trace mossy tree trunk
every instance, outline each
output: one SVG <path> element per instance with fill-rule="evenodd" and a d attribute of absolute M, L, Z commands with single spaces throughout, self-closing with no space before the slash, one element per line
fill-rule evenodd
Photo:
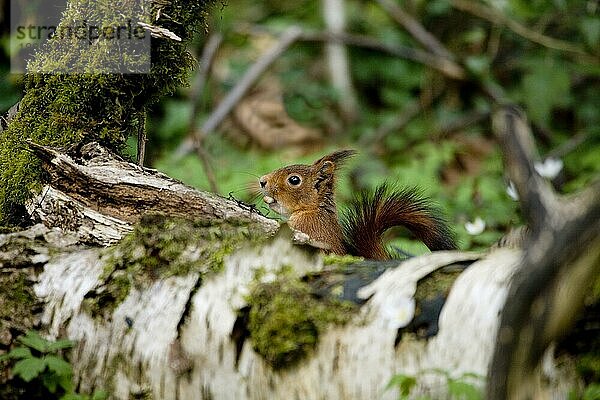
<path fill-rule="evenodd" d="M 37 54 L 30 67 L 48 73 L 29 73 L 25 75 L 25 94 L 19 104 L 18 111 L 6 129 L 0 129 L 0 225 L 26 225 L 28 216 L 24 209 L 24 202 L 32 197 L 32 193 L 41 189 L 41 165 L 39 159 L 29 152 L 24 140 L 32 140 L 39 144 L 66 147 L 72 145 L 96 141 L 115 151 L 122 150 L 128 136 L 137 134 L 144 120 L 147 107 L 163 95 L 186 83 L 188 74 L 194 63 L 185 46 L 197 31 L 204 28 L 204 18 L 212 0 L 191 1 L 187 0 L 86 0 L 81 1 L 69 1 L 59 26 L 77 26 L 83 21 L 89 24 L 119 21 L 125 16 L 132 15 L 151 26 L 169 31 L 182 39 L 178 41 L 164 37 L 151 39 L 151 68 L 148 74 L 133 74 L 97 73 L 101 68 L 100 62 L 108 53 L 120 57 L 119 41 L 98 41 L 83 50 L 67 40 L 50 40 L 47 46 Z M 57 73 L 66 64 L 76 64 L 87 72 L 78 74 Z"/>

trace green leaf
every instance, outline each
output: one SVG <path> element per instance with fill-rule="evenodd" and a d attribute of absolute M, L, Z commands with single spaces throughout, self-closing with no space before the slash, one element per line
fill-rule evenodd
<path fill-rule="evenodd" d="M 49 374 L 47 373 L 42 375 L 42 381 L 43 385 L 47 388 L 50 393 L 55 393 L 56 391 L 57 385 L 58 383 L 57 378 L 55 374 Z"/>
<path fill-rule="evenodd" d="M 412 389 L 417 383 L 415 377 L 401 374 L 393 376 L 390 381 L 386 387 L 386 390 L 394 387 L 398 388 L 401 396 L 403 397 L 409 395 Z"/>
<path fill-rule="evenodd" d="M 61 397 L 60 400 L 86 400 L 86 396 L 74 393 L 67 393 Z"/>
<path fill-rule="evenodd" d="M 68 362 L 63 359 L 53 355 L 46 355 L 44 359 L 49 370 L 53 372 L 59 376 L 72 376 L 72 367 Z"/>
<path fill-rule="evenodd" d="M 600 399 L 600 384 L 594 383 L 593 383 L 586 388 L 583 395 L 583 400 L 596 400 Z"/>
<path fill-rule="evenodd" d="M 31 357 L 33 358 L 28 358 L 18 361 L 14 366 L 12 370 L 13 374 L 17 375 L 26 382 L 30 381 L 36 377 L 45 370 L 46 366 L 45 362 L 41 358 Z"/>
<path fill-rule="evenodd" d="M 24 358 L 28 358 L 32 357 L 32 355 L 30 349 L 26 347 L 16 347 L 7 354 L 4 356 L 7 358 L 19 359 Z"/>
<path fill-rule="evenodd" d="M 106 391 L 102 390 L 98 390 L 93 393 L 91 400 L 105 400 L 108 398 L 108 394 Z"/>
<path fill-rule="evenodd" d="M 58 384 L 68 393 L 73 391 L 73 385 L 72 376 L 70 375 L 60 375 L 62 376 L 58 376 Z"/>
<path fill-rule="evenodd" d="M 54 352 L 62 349 L 69 348 L 73 347 L 74 343 L 73 341 L 66 339 L 62 339 L 64 340 L 58 340 L 54 342 L 49 343 L 47 351 L 50 352 Z"/>
<path fill-rule="evenodd" d="M 28 331 L 26 335 L 19 338 L 18 340 L 25 345 L 36 350 L 44 353 L 47 352 L 47 349 L 50 342 L 40 336 L 37 332 L 33 331 Z"/>
<path fill-rule="evenodd" d="M 472 384 L 465 382 L 457 380 L 449 380 L 448 385 L 448 390 L 451 395 L 457 399 L 472 400 L 482 400 L 483 396 L 481 392 L 477 387 Z"/>

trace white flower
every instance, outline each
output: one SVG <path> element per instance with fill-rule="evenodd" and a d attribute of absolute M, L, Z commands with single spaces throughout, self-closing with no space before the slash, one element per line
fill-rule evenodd
<path fill-rule="evenodd" d="M 519 196 L 515 186 L 514 187 L 514 183 L 511 181 L 509 181 L 509 184 L 506 189 L 506 192 L 510 198 L 511 197 L 513 200 L 517 201 L 519 200 Z"/>
<path fill-rule="evenodd" d="M 390 329 L 398 329 L 407 326 L 413 319 L 415 311 L 415 301 L 412 297 L 399 296 L 394 299 L 389 299 L 383 306 L 381 311 L 383 320 L 386 327 Z"/>
<path fill-rule="evenodd" d="M 481 234 L 484 230 L 486 226 L 486 224 L 484 220 L 483 220 L 479 217 L 478 217 L 472 222 L 469 221 L 465 223 L 465 228 L 468 234 L 473 235 L 473 236 Z"/>
<path fill-rule="evenodd" d="M 545 178 L 552 179 L 551 180 L 555 178 L 563 168 L 563 162 L 561 159 L 553 158 L 546 158 L 542 163 L 538 162 L 534 163 L 534 167 L 537 172 L 541 176 Z"/>

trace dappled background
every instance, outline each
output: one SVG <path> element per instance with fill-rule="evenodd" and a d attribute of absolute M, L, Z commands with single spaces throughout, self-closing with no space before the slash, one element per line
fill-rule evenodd
<path fill-rule="evenodd" d="M 508 191 L 499 146 L 491 132 L 490 113 L 498 103 L 515 102 L 522 106 L 531 123 L 541 157 L 540 168 L 560 193 L 570 193 L 588 184 L 600 171 L 600 7 L 596 1 L 572 0 L 536 1 L 514 0 L 496 1 L 462 0 L 297 1 L 293 2 L 235 0 L 215 4 L 205 30 L 188 49 L 201 63 L 190 77 L 190 85 L 153 105 L 147 120 L 148 139 L 146 163 L 192 186 L 260 204 L 256 196 L 256 177 L 286 164 L 311 161 L 332 149 L 356 148 L 360 153 L 346 170 L 338 191 L 340 207 L 356 192 L 387 181 L 403 186 L 418 186 L 444 210 L 457 233 L 462 249 L 485 248 L 521 221 L 517 204 Z M 22 96 L 21 76 L 9 73 L 8 2 L 2 1 L 2 52 L 0 60 L 0 113 L 7 110 Z M 425 246 L 400 237 L 397 244 L 411 253 L 427 252 Z M 133 160 L 136 152 L 136 139 L 131 137 L 129 151 Z M 243 97 L 231 96 L 242 89 L 240 82 L 248 84 Z M 261 66 L 265 68 L 256 80 L 247 71 L 260 71 Z M 222 119 L 216 110 L 229 110 Z"/>

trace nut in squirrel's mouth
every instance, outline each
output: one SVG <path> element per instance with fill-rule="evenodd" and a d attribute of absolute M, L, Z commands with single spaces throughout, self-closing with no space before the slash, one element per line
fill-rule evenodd
<path fill-rule="evenodd" d="M 273 197 L 265 195 L 262 200 L 268 205 L 270 209 L 283 216 L 288 216 L 288 212 L 286 208 L 276 201 Z"/>
<path fill-rule="evenodd" d="M 265 195 L 262 200 L 270 206 L 272 204 L 276 204 L 276 200 L 272 197 L 268 196 Z"/>

